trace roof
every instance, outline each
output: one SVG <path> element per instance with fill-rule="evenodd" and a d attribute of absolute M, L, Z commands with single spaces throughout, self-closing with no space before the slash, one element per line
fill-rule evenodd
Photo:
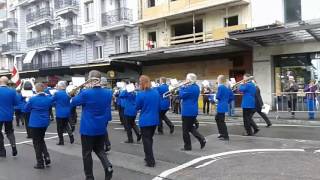
<path fill-rule="evenodd" d="M 124 60 L 141 61 L 139 62 L 148 61 L 154 61 L 167 59 L 174 58 L 180 58 L 185 57 L 205 55 L 216 54 L 220 54 L 234 52 L 239 52 L 244 51 L 251 50 L 251 48 L 246 46 L 240 45 L 235 41 L 226 39 L 224 40 L 220 40 L 201 43 L 195 44 L 189 44 L 177 45 L 168 47 L 158 48 L 144 51 L 140 51 L 118 54 L 110 55 L 110 60 Z"/>
<path fill-rule="evenodd" d="M 233 31 L 229 33 L 230 38 L 235 39 L 233 40 L 238 40 L 243 43 L 250 46 L 270 46 L 274 45 L 292 43 L 301 42 L 320 41 L 320 19 L 316 19 L 314 20 L 306 21 L 302 21 L 294 23 L 286 24 L 273 24 L 265 26 L 256 27 L 242 30 Z"/>

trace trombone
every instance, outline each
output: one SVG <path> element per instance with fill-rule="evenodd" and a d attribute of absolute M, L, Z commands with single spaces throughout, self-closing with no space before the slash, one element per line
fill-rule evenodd
<path fill-rule="evenodd" d="M 163 98 L 167 98 L 172 95 L 175 91 L 181 87 L 186 86 L 193 83 L 194 82 L 188 81 L 184 82 L 179 84 L 175 87 L 168 91 L 163 94 Z"/>
<path fill-rule="evenodd" d="M 68 95 L 72 97 L 76 95 L 80 92 L 80 90 L 86 87 L 87 85 L 92 84 L 96 84 L 100 82 L 100 79 L 96 78 L 91 78 L 89 79 L 85 82 L 79 86 L 74 88 L 69 92 L 68 91 Z"/>
<path fill-rule="evenodd" d="M 242 80 L 232 85 L 231 90 L 232 88 L 232 92 L 233 91 L 239 88 L 240 85 L 249 81 L 254 80 L 254 76 L 250 76 L 249 78 L 245 80 L 245 79 Z"/>

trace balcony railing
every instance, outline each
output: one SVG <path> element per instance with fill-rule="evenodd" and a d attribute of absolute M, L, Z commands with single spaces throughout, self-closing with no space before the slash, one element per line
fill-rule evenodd
<path fill-rule="evenodd" d="M 18 51 L 19 49 L 19 43 L 17 42 L 8 42 L 7 44 L 3 44 L 2 47 L 2 52 L 5 52 L 3 53 L 7 52 Z"/>
<path fill-rule="evenodd" d="M 47 7 L 48 8 L 42 8 L 36 11 L 27 13 L 26 18 L 27 23 L 31 23 L 38 20 L 46 18 L 52 18 L 53 13 L 52 9 Z"/>
<path fill-rule="evenodd" d="M 74 0 L 55 0 L 55 10 L 58 10 L 66 8 L 78 8 L 79 4 L 78 1 Z"/>
<path fill-rule="evenodd" d="M 43 63 L 33 64 L 34 63 L 27 64 L 23 64 L 22 69 L 24 71 L 36 70 L 41 69 L 53 68 L 57 67 L 61 67 L 62 65 L 62 61 L 56 61 L 54 62 Z"/>
<path fill-rule="evenodd" d="M 63 28 L 58 28 L 53 30 L 53 41 L 58 41 L 66 39 L 66 40 L 71 38 L 78 37 L 81 33 L 81 26 L 75 25 L 69 25 L 71 26 L 67 26 Z"/>
<path fill-rule="evenodd" d="M 132 10 L 127 8 L 120 8 L 118 9 L 104 13 L 102 15 L 102 26 L 108 26 L 122 22 L 131 21 L 132 21 Z"/>
<path fill-rule="evenodd" d="M 4 21 L 3 22 L 3 29 L 7 29 L 10 28 L 14 29 L 18 27 L 17 19 L 13 18 L 8 18 Z"/>
<path fill-rule="evenodd" d="M 27 40 L 27 46 L 28 48 L 32 48 L 39 47 L 48 46 L 52 44 L 52 38 L 50 34 L 46 35 L 44 35 L 36 38 L 32 38 Z"/>

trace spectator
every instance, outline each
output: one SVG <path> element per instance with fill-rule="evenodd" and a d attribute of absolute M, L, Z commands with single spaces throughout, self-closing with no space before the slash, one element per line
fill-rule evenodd
<path fill-rule="evenodd" d="M 298 86 L 293 76 L 289 76 L 289 78 L 288 82 L 285 86 L 284 91 L 287 92 L 288 92 L 288 98 L 289 96 L 288 103 L 289 113 L 290 111 L 293 118 L 295 115 L 297 100 L 297 93 L 295 92 L 298 92 Z"/>
<path fill-rule="evenodd" d="M 309 118 L 310 120 L 314 120 L 315 119 L 315 115 L 314 111 L 316 110 L 316 93 L 315 93 L 317 89 L 317 85 L 315 83 L 316 81 L 311 79 L 309 84 L 305 86 L 304 91 L 304 92 L 308 93 L 306 95 L 306 100 L 308 101 L 306 101 L 309 114 Z"/>

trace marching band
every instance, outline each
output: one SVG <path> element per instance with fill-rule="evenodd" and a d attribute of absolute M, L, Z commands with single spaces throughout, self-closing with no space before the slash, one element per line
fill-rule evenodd
<path fill-rule="evenodd" d="M 244 127 L 246 131 L 246 135 L 251 136 L 259 132 L 259 128 L 252 119 L 253 114 L 257 111 L 260 115 L 262 104 L 257 105 L 256 95 L 259 90 L 253 82 L 253 77 L 248 74 L 243 75 L 243 80 L 230 87 L 225 76 L 220 74 L 217 78 L 217 91 L 213 94 L 209 87 L 209 81 L 203 82 L 203 89 L 201 93 L 196 74 L 190 73 L 186 75 L 186 80 L 180 84 L 175 80 L 168 81 L 164 76 L 160 78 L 159 84 L 152 82 L 148 76 L 142 75 L 139 79 L 139 87 L 133 82 L 118 82 L 115 92 L 109 88 L 107 79 L 101 76 L 100 71 L 92 70 L 89 74 L 88 80 L 77 86 L 71 84 L 67 85 L 65 81 L 59 81 L 55 90 L 51 89 L 46 91 L 44 84 L 40 83 L 35 84 L 35 79 L 25 79 L 16 91 L 8 87 L 8 78 L 0 77 L 0 157 L 6 157 L 6 152 L 3 140 L 2 127 L 5 126 L 5 132 L 11 144 L 13 157 L 17 155 L 17 150 L 12 125 L 14 109 L 16 110 L 17 126 L 22 118 L 27 130 L 27 138 L 32 138 L 36 156 L 36 169 L 43 169 L 51 163 L 51 161 L 44 138 L 46 130 L 50 123 L 51 110 L 54 106 L 59 140 L 57 145 L 64 145 L 63 133 L 68 132 L 70 143 L 74 143 L 74 137 L 73 132 L 77 118 L 76 107 L 82 106 L 80 126 L 84 172 L 87 180 L 93 180 L 92 161 L 92 150 L 98 156 L 105 170 L 105 179 L 111 179 L 113 172 L 112 165 L 107 157 L 106 151 L 110 151 L 111 147 L 107 129 L 108 122 L 112 120 L 111 107 L 114 99 L 118 109 L 120 120 L 125 129 L 127 137 L 126 143 L 134 143 L 132 129 L 135 133 L 137 143 L 142 139 L 145 156 L 146 167 L 154 167 L 156 163 L 153 153 L 153 137 L 158 126 L 158 134 L 163 134 L 163 121 L 168 125 L 170 134 L 174 134 L 174 125 L 165 114 L 175 102 L 171 99 L 178 97 L 181 104 L 182 129 L 184 146 L 181 150 L 190 152 L 192 148 L 190 133 L 199 141 L 201 150 L 207 143 L 205 138 L 199 131 L 197 118 L 199 109 L 198 100 L 200 95 L 204 96 L 207 101 L 216 105 L 216 113 L 215 118 L 220 140 L 229 141 L 229 135 L 225 120 L 225 114 L 228 110 L 229 105 L 234 99 L 234 93 L 240 91 L 243 95 L 242 102 Z M 138 126 L 135 121 L 139 112 Z M 267 120 L 267 126 L 271 126 L 271 122 Z M 209 112 L 204 109 L 204 113 Z"/>

